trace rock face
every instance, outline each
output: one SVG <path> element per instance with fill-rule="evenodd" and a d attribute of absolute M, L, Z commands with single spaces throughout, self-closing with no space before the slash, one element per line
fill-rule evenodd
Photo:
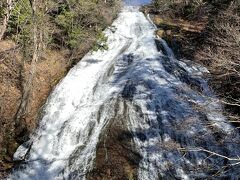
<path fill-rule="evenodd" d="M 107 126 L 100 136 L 101 137 L 98 143 L 96 150 L 96 157 L 94 165 L 92 171 L 88 174 L 88 178 L 93 180 L 98 179 L 120 179 L 118 180 L 125 179 L 137 179 L 137 175 L 139 163 L 141 159 L 140 154 L 136 150 L 133 141 L 132 142 L 133 134 L 128 130 L 127 123 L 131 120 L 128 113 L 129 111 L 127 103 L 124 101 L 119 100 L 115 106 L 112 106 L 115 110 L 116 113 Z M 122 111 L 119 111 L 121 105 L 123 107 Z"/>
<path fill-rule="evenodd" d="M 236 178 L 240 176 L 239 167 L 229 166 L 230 162 L 218 156 L 211 156 L 206 152 L 198 149 L 206 149 L 230 157 L 236 157 L 240 152 L 239 143 L 240 138 L 234 128 L 229 124 L 221 113 L 221 107 L 203 77 L 207 70 L 199 65 L 187 61 L 183 62 L 176 59 L 172 51 L 164 40 L 155 38 L 155 28 L 136 7 L 125 7 L 113 24 L 116 29 L 113 33 L 110 28 L 105 32 L 108 37 L 108 50 L 89 53 L 78 63 L 58 85 L 51 94 L 44 108 L 43 117 L 37 130 L 30 140 L 19 147 L 14 156 L 16 160 L 25 160 L 19 166 L 15 168 L 9 177 L 11 179 L 88 179 L 138 179 L 142 180 L 155 179 L 204 179 L 215 176 L 222 178 Z M 228 166 L 228 171 L 222 171 L 223 166 Z M 157 48 L 155 42 L 162 44 Z M 196 151 L 188 151 L 189 148 Z"/>
<path fill-rule="evenodd" d="M 191 59 L 193 59 L 196 51 L 202 44 L 206 35 L 205 32 L 207 26 L 208 20 L 207 18 L 199 19 L 198 21 L 196 20 L 190 20 L 182 18 L 178 16 L 174 17 L 169 16 L 169 11 L 164 12 L 163 14 L 150 12 L 152 9 L 150 5 L 150 7 L 144 6 L 143 10 L 146 14 L 150 13 L 150 15 L 149 15 L 156 26 L 157 26 L 158 30 L 156 31 L 156 35 L 157 35 L 167 41 L 167 42 L 178 58 Z"/>

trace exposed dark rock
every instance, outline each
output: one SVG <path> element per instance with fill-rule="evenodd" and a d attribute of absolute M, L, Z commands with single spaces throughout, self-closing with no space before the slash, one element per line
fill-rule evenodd
<path fill-rule="evenodd" d="M 106 130 L 102 134 L 100 140 L 97 147 L 96 157 L 94 169 L 88 174 L 88 179 L 92 180 L 109 179 L 121 180 L 126 179 L 137 179 L 137 173 L 138 165 L 141 159 L 141 157 L 136 151 L 132 140 L 133 136 L 131 132 L 127 130 L 126 122 L 130 121 L 127 112 L 127 106 L 125 103 L 125 111 L 123 111 L 127 113 L 121 115 L 117 113 L 115 118 L 111 120 L 111 123 L 107 126 Z"/>

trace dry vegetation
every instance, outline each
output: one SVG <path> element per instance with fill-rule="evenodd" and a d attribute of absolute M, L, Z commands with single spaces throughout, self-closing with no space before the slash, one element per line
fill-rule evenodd
<path fill-rule="evenodd" d="M 0 67 L 0 134 L 1 132 L 0 141 L 0 173 L 4 173 L 6 170 L 10 169 L 13 164 L 12 159 L 12 155 L 15 151 L 17 147 L 19 142 L 26 140 L 28 133 L 32 131 L 36 127 L 37 123 L 37 117 L 41 107 L 44 103 L 47 97 L 51 90 L 58 81 L 63 77 L 67 70 L 68 65 L 66 60 L 64 58 L 63 53 L 52 50 L 46 53 L 42 59 L 37 63 L 36 76 L 34 80 L 32 89 L 28 104 L 26 108 L 24 115 L 21 120 L 22 126 L 23 129 L 19 129 L 20 131 L 16 133 L 16 128 L 15 115 L 19 107 L 21 100 L 22 96 L 21 67 L 21 54 L 18 50 L 6 52 L 3 48 L 1 48 L 0 53 L 1 62 Z M 2 41 L 0 44 L 1 47 L 6 47 L 7 49 L 15 47 L 14 43 L 10 41 Z M 30 67 L 27 63 L 25 70 L 25 73 L 29 73 Z M 16 136 L 17 133 L 21 135 Z"/>
<path fill-rule="evenodd" d="M 213 75 L 213 79 L 212 83 L 214 87 L 220 96 L 225 99 L 221 100 L 230 114 L 230 118 L 234 121 L 239 121 L 240 103 L 240 14 L 239 7 L 236 3 L 232 3 L 227 9 L 218 13 L 215 18 L 213 18 L 207 29 L 208 37 L 204 45 L 200 50 L 196 52 L 196 59 L 201 62 L 205 64 L 209 69 Z"/>

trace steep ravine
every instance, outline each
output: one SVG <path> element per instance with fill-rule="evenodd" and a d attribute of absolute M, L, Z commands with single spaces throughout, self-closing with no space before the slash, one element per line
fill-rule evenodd
<path fill-rule="evenodd" d="M 204 74 L 209 72 L 204 68 L 189 61 L 178 61 L 165 41 L 155 37 L 155 26 L 135 7 L 124 7 L 118 18 L 113 22 L 114 31 L 110 28 L 106 30 L 109 48 L 107 51 L 89 52 L 68 74 L 58 85 L 54 90 L 46 103 L 40 125 L 29 141 L 19 147 L 15 155 L 15 160 L 24 160 L 21 164 L 12 171 L 8 179 L 34 179 L 38 180 L 47 179 L 138 179 L 142 180 L 155 179 L 170 179 L 223 178 L 237 179 L 240 175 L 240 166 L 231 166 L 233 162 L 218 156 L 214 156 L 202 151 L 186 151 L 190 148 L 203 148 L 230 157 L 237 157 L 240 153 L 239 136 L 237 131 L 227 121 L 221 113 L 222 109 L 217 99 L 208 87 L 207 82 L 204 78 Z"/>

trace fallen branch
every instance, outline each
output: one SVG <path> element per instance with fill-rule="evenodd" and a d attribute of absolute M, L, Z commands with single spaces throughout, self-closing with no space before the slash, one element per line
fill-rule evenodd
<path fill-rule="evenodd" d="M 201 148 L 179 148 L 178 150 L 185 152 L 198 152 L 200 151 L 209 153 L 212 157 L 214 155 L 220 157 L 221 157 L 230 161 L 237 161 L 237 162 L 230 164 L 233 166 L 240 164 L 240 157 L 235 157 L 231 158 L 233 157 L 228 157 L 224 155 L 211 151 Z"/>
<path fill-rule="evenodd" d="M 221 100 L 222 103 L 227 105 L 236 106 L 240 107 L 240 104 L 235 103 L 231 103 Z"/>

